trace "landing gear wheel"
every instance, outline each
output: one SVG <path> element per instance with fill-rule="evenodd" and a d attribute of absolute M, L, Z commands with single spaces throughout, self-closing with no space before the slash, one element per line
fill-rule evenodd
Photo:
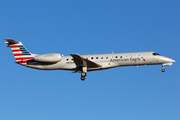
<path fill-rule="evenodd" d="M 84 81 L 86 76 L 86 74 L 87 73 L 83 72 L 81 74 L 81 80 Z"/>
<path fill-rule="evenodd" d="M 163 72 L 165 72 L 165 69 L 160 70 Z"/>
<path fill-rule="evenodd" d="M 81 74 L 82 77 L 85 77 L 86 75 L 85 71 L 84 73 L 83 71 Z"/>
<path fill-rule="evenodd" d="M 85 77 L 81 76 L 81 80 L 84 81 L 85 79 Z"/>

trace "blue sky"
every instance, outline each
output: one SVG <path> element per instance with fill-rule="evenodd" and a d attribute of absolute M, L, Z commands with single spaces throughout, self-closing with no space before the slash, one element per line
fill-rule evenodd
<path fill-rule="evenodd" d="M 33 0 L 29 1 L 23 0 L 6 0 L 0 2 L 0 25 L 1 51 L 0 74 L 0 119 L 5 120 L 99 120 L 170 120 L 180 120 L 180 89 L 179 62 L 180 58 L 178 54 L 179 50 L 180 26 L 180 10 L 179 6 L 180 2 L 176 0 L 169 1 L 165 0 L 135 0 L 122 1 L 98 0 L 94 1 L 80 0 L 69 0 L 65 1 L 51 0 Z M 72 53 L 87 54 L 112 53 L 112 51 L 116 53 L 125 52 L 154 51 L 177 61 L 174 65 L 165 67 L 166 72 L 162 74 L 160 65 L 154 66 L 126 67 L 121 67 L 102 71 L 90 72 L 83 83 L 80 79 L 80 74 L 72 74 L 68 71 L 42 71 L 28 68 L 15 64 L 15 60 L 11 51 L 3 42 L 5 38 L 10 38 L 22 42 L 30 52 L 39 54 L 52 53 L 60 53 L 64 55 L 68 55 Z"/>

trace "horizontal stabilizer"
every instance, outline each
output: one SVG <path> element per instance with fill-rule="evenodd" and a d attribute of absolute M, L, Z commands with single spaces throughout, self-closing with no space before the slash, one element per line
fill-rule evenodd
<path fill-rule="evenodd" d="M 8 42 L 4 42 L 7 44 L 15 44 L 20 43 L 12 39 L 4 39 Z"/>

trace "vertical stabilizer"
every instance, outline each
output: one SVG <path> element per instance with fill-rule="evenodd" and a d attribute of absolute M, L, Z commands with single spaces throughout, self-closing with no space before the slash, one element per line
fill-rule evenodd
<path fill-rule="evenodd" d="M 18 42 L 14 40 L 10 39 L 6 39 L 4 40 L 8 41 L 3 43 L 8 44 L 7 48 L 8 47 L 10 47 L 13 53 L 17 63 L 26 63 L 28 59 L 29 60 L 34 59 L 34 57 L 25 47 L 21 42 Z"/>

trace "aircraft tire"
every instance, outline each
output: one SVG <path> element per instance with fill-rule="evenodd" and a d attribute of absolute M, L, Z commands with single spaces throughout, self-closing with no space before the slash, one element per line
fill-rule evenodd
<path fill-rule="evenodd" d="M 86 75 L 85 71 L 84 73 L 83 71 L 81 74 L 82 77 L 85 77 Z"/>
<path fill-rule="evenodd" d="M 84 81 L 85 79 L 85 77 L 81 77 L 81 80 Z"/>

